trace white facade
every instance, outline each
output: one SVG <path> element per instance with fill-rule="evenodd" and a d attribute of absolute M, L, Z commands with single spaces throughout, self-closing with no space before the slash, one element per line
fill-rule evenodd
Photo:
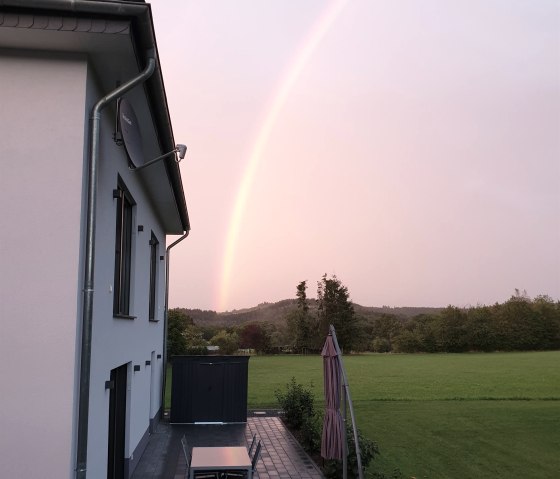
<path fill-rule="evenodd" d="M 54 473 L 45 477 L 67 477 L 73 468 L 72 451 L 69 447 L 62 449 L 61 444 L 72 445 L 76 390 L 77 330 L 79 326 L 80 296 L 81 213 L 83 206 L 84 129 L 87 65 L 83 58 L 52 58 L 8 55 L 0 53 L 0 102 L 4 107 L 0 119 L 0 161 L 1 275 L 0 300 L 2 328 L 0 347 L 4 357 L 0 364 L 1 391 L 0 477 L 38 477 L 37 464 Z M 34 460 L 29 460 L 30 450 L 28 446 L 30 438 L 43 445 L 34 452 Z"/>
<path fill-rule="evenodd" d="M 113 35 L 110 22 L 105 31 L 35 31 L 24 20 L 34 16 L 36 22 L 55 18 L 48 12 L 22 11 L 17 25 L 0 21 L 0 197 L 1 201 L 0 266 L 0 317 L 2 321 L 0 375 L 0 477 L 75 477 L 83 304 L 88 148 L 91 137 L 89 118 L 94 104 L 112 88 L 140 73 L 130 28 Z M 141 172 L 130 171 L 125 148 L 114 143 L 115 104 L 107 106 L 101 115 L 97 196 L 91 360 L 87 446 L 87 478 L 107 478 L 110 392 L 105 386 L 115 368 L 125 365 L 127 370 L 124 475 L 130 476 L 146 444 L 152 420 L 157 420 L 161 407 L 165 290 L 165 260 L 166 234 L 182 234 L 189 226 L 178 171 L 161 162 Z M 134 199 L 131 246 L 130 319 L 116 318 L 113 311 L 117 202 L 112 193 L 121 181 Z M 147 160 L 167 152 L 161 150 L 162 131 L 172 139 L 171 127 L 159 125 L 146 91 L 154 86 L 141 85 L 125 95 L 136 108 Z M 149 301 L 152 233 L 157 239 L 156 307 L 154 320 L 149 320 Z M 120 27 L 135 19 L 125 18 Z"/>

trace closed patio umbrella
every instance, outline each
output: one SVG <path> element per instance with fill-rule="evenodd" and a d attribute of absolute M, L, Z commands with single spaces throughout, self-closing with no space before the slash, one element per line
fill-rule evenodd
<path fill-rule="evenodd" d="M 340 412 L 340 400 L 341 378 L 339 359 L 333 340 L 332 336 L 329 332 L 321 354 L 323 358 L 324 378 L 325 413 L 323 426 L 321 446 L 321 456 L 326 459 L 335 459 L 339 460 L 343 459 L 344 452 L 344 422 Z"/>

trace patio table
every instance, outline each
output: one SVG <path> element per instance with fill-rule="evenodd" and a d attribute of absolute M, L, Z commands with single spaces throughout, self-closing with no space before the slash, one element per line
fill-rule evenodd
<path fill-rule="evenodd" d="M 247 479 L 252 479 L 252 464 L 246 447 L 228 446 L 226 447 L 193 447 L 190 468 L 189 478 L 194 479 L 195 472 L 210 471 L 221 471 L 226 470 L 247 471 Z"/>

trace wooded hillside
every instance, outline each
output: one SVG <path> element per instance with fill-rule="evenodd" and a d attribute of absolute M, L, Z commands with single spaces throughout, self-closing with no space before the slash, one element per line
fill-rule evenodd
<path fill-rule="evenodd" d="M 249 322 L 266 322 L 277 325 L 285 322 L 287 315 L 297 307 L 297 299 L 287 299 L 272 303 L 261 303 L 255 307 L 219 313 L 209 310 L 177 308 L 192 318 L 197 326 L 234 326 Z M 445 308 L 441 307 L 373 307 L 363 306 L 353 303 L 356 314 L 367 319 L 373 319 L 384 314 L 392 314 L 405 320 L 421 314 L 435 314 L 440 312 Z M 308 299 L 310 311 L 314 313 L 317 309 L 317 302 L 313 299 Z"/>

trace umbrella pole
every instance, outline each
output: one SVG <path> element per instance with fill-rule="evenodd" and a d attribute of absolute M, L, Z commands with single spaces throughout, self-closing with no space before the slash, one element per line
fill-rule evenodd
<path fill-rule="evenodd" d="M 343 479 L 347 479 L 347 467 L 348 445 L 348 440 L 346 432 L 347 418 L 347 400 L 345 386 L 343 381 L 341 386 L 343 397 L 343 404 L 344 410 L 343 408 L 344 431 L 344 443 L 343 466 Z"/>
<path fill-rule="evenodd" d="M 352 402 L 349 387 L 348 381 L 342 358 L 342 356 L 337 339 L 335 330 L 333 325 L 330 325 L 330 331 L 339 359 L 340 368 L 342 375 L 342 381 L 345 392 L 345 404 L 347 398 L 352 422 L 356 453 L 359 479 L 363 479 L 363 475 L 360 450 L 358 437 Z M 343 432 L 346 439 L 346 431 Z"/>

